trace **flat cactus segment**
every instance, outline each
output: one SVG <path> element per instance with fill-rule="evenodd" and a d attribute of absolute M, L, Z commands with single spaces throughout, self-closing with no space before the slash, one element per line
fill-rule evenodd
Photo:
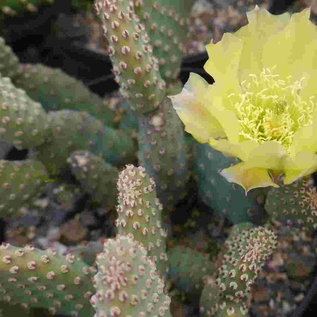
<path fill-rule="evenodd" d="M 70 76 L 61 70 L 53 68 L 40 64 L 21 64 L 19 68 L 19 74 L 13 81 L 16 86 L 25 90 L 28 95 L 33 99 L 41 103 L 46 110 L 65 110 L 65 109 L 81 111 L 86 111 L 102 121 L 102 123 L 110 127 L 114 127 L 114 122 L 115 114 L 99 96 L 93 93 L 80 81 Z"/>
<path fill-rule="evenodd" d="M 186 147 L 183 127 L 175 111 L 172 107 L 170 99 L 166 98 L 160 105 L 157 112 L 140 117 L 139 124 L 139 162 L 146 170 L 149 175 L 154 178 L 157 188 L 158 197 L 165 208 L 171 208 L 186 195 L 186 186 L 189 178 L 187 157 L 186 154 Z"/>
<path fill-rule="evenodd" d="M 132 110 L 142 113 L 151 112 L 156 108 L 165 96 L 165 83 L 161 78 L 157 61 L 152 54 L 152 47 L 149 43 L 149 37 L 143 25 L 134 11 L 134 1 L 130 0 L 99 0 L 95 2 L 95 7 L 98 15 L 102 18 L 104 27 L 105 36 L 109 43 L 108 53 L 114 65 L 113 71 L 120 86 L 122 95 L 130 101 Z"/>
<path fill-rule="evenodd" d="M 5 243 L 0 246 L 0 273 L 0 300 L 12 304 L 18 304 L 22 307 L 28 308 L 37 307 L 48 308 L 52 314 L 58 313 L 66 313 L 72 316 L 88 317 L 92 316 L 93 310 L 89 302 L 90 297 L 93 293 L 92 278 L 92 269 L 70 254 L 62 256 L 49 249 L 45 251 L 29 246 L 22 248 L 15 247 Z"/>
<path fill-rule="evenodd" d="M 274 219 L 289 225 L 301 227 L 302 229 L 309 230 L 313 230 L 317 228 L 317 193 L 312 177 L 307 177 L 296 181 L 289 185 L 285 185 L 278 188 L 271 188 L 268 193 L 265 203 L 265 208 L 269 215 Z"/>
<path fill-rule="evenodd" d="M 237 159 L 225 156 L 220 152 L 214 149 L 207 144 L 197 144 L 195 150 L 195 160 L 194 164 L 195 174 L 198 185 L 198 192 L 200 197 L 205 204 L 212 208 L 215 212 L 224 214 L 232 223 L 239 223 L 247 221 L 250 221 L 250 213 L 255 212 L 260 208 L 258 202 L 265 194 L 265 189 L 251 190 L 246 197 L 243 188 L 233 183 L 229 183 L 220 173 L 221 170 L 237 162 Z"/>
<path fill-rule="evenodd" d="M 157 198 L 155 189 L 156 187 L 154 180 L 147 175 L 143 167 L 135 167 L 132 165 L 128 165 L 120 174 L 118 179 L 117 186 L 119 192 L 117 209 L 118 217 L 116 221 L 116 225 L 118 229 L 118 234 L 123 235 L 129 235 L 142 244 L 146 248 L 149 257 L 154 261 L 161 276 L 165 277 L 167 270 L 166 239 L 166 233 L 162 227 L 161 222 L 162 210 L 162 206 Z"/>
<path fill-rule="evenodd" d="M 185 53 L 185 47 L 184 43 L 186 42 L 188 33 L 188 18 L 195 0 L 159 0 L 140 0 L 136 2 L 136 11 L 145 25 L 153 46 L 153 54 L 159 61 L 161 75 L 168 85 L 173 83 L 178 77 L 182 60 Z"/>
<path fill-rule="evenodd" d="M 36 147 L 44 142 L 47 134 L 48 121 L 46 112 L 39 103 L 30 99 L 24 91 L 15 87 L 9 78 L 4 77 L 0 77 L 0 137 L 9 143 L 14 144 L 19 149 Z"/>
<path fill-rule="evenodd" d="M 1 1 L 0 8 L 0 18 L 2 18 L 5 16 L 14 16 L 21 15 L 25 11 L 32 13 L 36 13 L 38 11 L 38 7 L 44 4 L 51 4 L 55 1 L 53 0 L 4 0 L 6 1 Z"/>
<path fill-rule="evenodd" d="M 216 281 L 223 297 L 229 300 L 242 300 L 249 294 L 251 287 L 258 275 L 262 267 L 273 252 L 277 244 L 277 237 L 272 231 L 264 227 L 256 227 L 252 228 L 245 228 L 237 234 L 234 231 L 232 235 L 226 242 L 229 251 L 224 255 L 223 264 L 218 271 L 219 275 Z"/>
<path fill-rule="evenodd" d="M 61 169 L 68 168 L 67 158 L 74 152 L 80 150 L 85 150 L 104 157 L 111 163 L 117 163 L 123 161 L 135 152 L 133 140 L 119 131 L 106 127 L 99 121 L 85 112 L 79 112 L 68 110 L 62 110 L 58 111 L 53 111 L 48 114 L 49 118 L 49 137 L 46 143 L 36 148 L 37 156 L 47 168 L 50 174 L 55 175 L 60 173 Z"/>
<path fill-rule="evenodd" d="M 16 316 L 23 317 L 49 317 L 52 315 L 47 311 L 49 310 L 39 308 L 27 309 L 25 307 L 23 308 L 17 305 L 11 305 L 7 303 L 3 302 L 0 302 L 0 317 L 12 317 Z"/>
<path fill-rule="evenodd" d="M 1 36 L 0 38 L 0 72 L 1 76 L 11 78 L 17 75 L 19 67 L 19 61 L 16 55 L 15 54 L 12 50 L 10 46 L 6 45 L 5 41 Z"/>
<path fill-rule="evenodd" d="M 107 209 L 111 209 L 115 206 L 117 198 L 117 192 L 116 184 L 119 173 L 118 169 L 105 162 L 102 158 L 85 151 L 76 151 L 70 156 L 69 161 L 71 168 L 71 170 L 75 177 L 80 183 L 84 190 L 91 195 L 93 201 L 96 203 L 107 207 Z"/>
<path fill-rule="evenodd" d="M 218 317 L 244 317 L 249 316 L 248 312 L 248 308 L 246 304 L 238 302 L 239 303 L 228 301 L 224 301 L 219 303 L 219 308 L 216 315 Z"/>
<path fill-rule="evenodd" d="M 203 288 L 204 284 L 204 280 L 207 276 L 211 276 L 215 271 L 215 266 L 209 258 L 209 255 L 192 249 L 187 247 L 181 246 L 177 246 L 168 250 L 169 271 L 168 275 L 170 279 L 175 285 L 178 289 L 187 293 L 195 295 L 200 294 Z"/>
<path fill-rule="evenodd" d="M 29 159 L 31 160 L 19 161 L 12 161 L 0 160 L 0 180 L 1 184 L 0 189 L 0 195 L 1 199 L 0 206 L 0 213 L 1 217 L 13 216 L 18 213 L 19 209 L 32 199 L 42 194 L 45 190 L 45 186 L 48 176 L 45 167 L 38 161 Z"/>
<path fill-rule="evenodd" d="M 164 283 L 157 273 L 155 265 L 147 255 L 145 248 L 137 241 L 127 236 L 118 235 L 115 239 L 110 239 L 105 242 L 104 247 L 104 251 L 97 256 L 97 262 L 98 272 L 94 278 L 94 284 L 97 291 L 95 295 L 91 297 L 91 302 L 96 310 L 95 317 L 116 316 L 136 316 L 151 317 L 155 316 L 168 317 L 172 317 L 169 311 L 170 301 L 169 296 L 164 293 Z"/>
<path fill-rule="evenodd" d="M 247 315 L 247 308 L 250 303 L 250 289 L 268 258 L 271 256 L 277 245 L 277 237 L 271 230 L 266 227 L 256 227 L 249 223 L 242 223 L 234 226 L 232 231 L 225 243 L 226 250 L 223 256 L 222 264 L 218 269 L 218 274 L 214 285 L 206 285 L 207 289 L 203 291 L 203 296 L 200 303 L 201 312 L 204 312 L 203 316 L 212 316 L 219 311 L 219 317 L 230 316 L 230 311 L 235 316 L 242 316 Z M 214 291 L 216 300 L 207 295 Z"/>
<path fill-rule="evenodd" d="M 216 313 L 219 307 L 219 302 L 220 300 L 218 287 L 215 282 L 216 281 L 212 278 L 208 278 L 206 282 L 201 293 L 199 305 L 200 316 L 203 317 L 209 317 L 216 316 L 215 312 Z"/>

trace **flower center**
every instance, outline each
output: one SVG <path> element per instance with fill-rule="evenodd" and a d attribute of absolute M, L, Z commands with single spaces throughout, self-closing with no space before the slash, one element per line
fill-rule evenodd
<path fill-rule="evenodd" d="M 269 141 L 276 141 L 284 145 L 287 150 L 289 150 L 295 133 L 299 128 L 312 124 L 313 114 L 316 105 L 312 96 L 308 101 L 301 98 L 300 93 L 304 78 L 295 81 L 289 76 L 286 80 L 282 80 L 278 74 L 273 73 L 274 67 L 270 69 L 264 69 L 259 75 L 253 74 L 249 74 L 249 78 L 241 83 L 242 93 L 238 96 L 234 94 L 228 95 L 232 102 L 241 126 L 240 136 L 246 139 L 253 140 L 260 144 Z"/>

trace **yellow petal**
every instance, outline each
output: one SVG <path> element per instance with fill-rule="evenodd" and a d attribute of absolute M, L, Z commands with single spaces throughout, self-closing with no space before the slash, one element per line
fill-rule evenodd
<path fill-rule="evenodd" d="M 292 15 L 289 23 L 282 31 L 272 35 L 270 39 L 266 42 L 263 48 L 262 58 L 263 62 L 263 67 L 271 67 L 275 66 L 275 72 L 285 78 L 290 75 L 291 75 L 296 79 L 300 78 L 303 72 L 316 68 L 317 64 L 317 28 L 309 19 L 310 9 L 306 9 L 299 13 L 295 13 Z"/>
<path fill-rule="evenodd" d="M 258 144 L 255 142 L 250 140 L 241 142 L 236 144 L 231 143 L 227 140 L 217 140 L 213 138 L 209 138 L 209 144 L 214 148 L 217 150 L 227 154 L 231 156 L 236 157 L 244 161 L 248 159 L 250 154 L 254 149 L 258 147 Z"/>
<path fill-rule="evenodd" d="M 262 168 L 275 170 L 279 170 L 283 168 L 284 159 L 288 154 L 284 147 L 279 143 L 275 141 L 270 141 L 259 145 L 249 154 L 249 158 L 246 161 L 247 166 L 250 168 Z"/>
<path fill-rule="evenodd" d="M 271 15 L 266 9 L 256 6 L 253 10 L 247 13 L 248 21 L 249 23 L 245 26 L 239 29 L 234 35 L 243 40 L 243 47 L 239 66 L 240 70 L 240 79 L 243 80 L 251 73 L 259 73 L 262 69 L 262 64 L 261 55 L 263 47 L 271 36 L 285 27 L 290 17 L 289 12 L 281 15 Z"/>
<path fill-rule="evenodd" d="M 301 128 L 294 134 L 291 148 L 290 149 L 290 153 L 292 157 L 295 157 L 297 153 L 304 151 L 313 153 L 317 152 L 317 110 L 316 108 L 313 118 L 313 122 L 311 125 L 304 127 Z"/>
<path fill-rule="evenodd" d="M 288 157 L 285 159 L 284 166 L 285 176 L 284 180 L 284 184 L 289 184 L 293 182 L 297 179 L 311 174 L 317 170 L 317 155 L 313 153 L 310 153 L 302 151 L 303 152 L 298 153 L 295 158 L 292 158 Z"/>
<path fill-rule="evenodd" d="M 305 72 L 303 75 L 305 78 L 305 80 L 303 82 L 303 87 L 300 92 L 300 96 L 304 99 L 308 100 L 310 97 L 314 96 L 314 102 L 317 103 L 317 91 L 316 87 L 317 77 L 317 69 L 316 69 Z"/>
<path fill-rule="evenodd" d="M 271 186 L 278 187 L 278 185 L 273 182 L 269 174 L 267 169 L 263 168 L 250 168 L 243 162 L 242 162 L 221 171 L 221 175 L 223 176 L 230 182 L 236 183 L 242 186 L 247 194 L 248 191 L 254 188 L 265 187 Z"/>
<path fill-rule="evenodd" d="M 190 133 L 200 142 L 208 142 L 209 137 L 225 137 L 224 130 L 215 117 L 212 116 L 210 112 L 206 109 L 201 97 L 206 91 L 208 87 L 208 83 L 203 78 L 196 74 L 191 73 L 189 79 L 185 85 L 181 93 L 173 96 L 169 96 L 172 102 L 174 108 L 185 126 L 185 130 Z"/>
<path fill-rule="evenodd" d="M 214 83 L 213 85 L 209 85 L 207 92 L 203 97 L 206 108 L 213 117 L 217 119 L 229 141 L 233 143 L 238 143 L 239 139 L 240 125 L 239 121 L 234 111 L 229 109 L 226 106 L 226 95 L 228 91 L 223 89 L 223 84 Z"/>
<path fill-rule="evenodd" d="M 234 35 L 229 33 L 225 33 L 222 38 L 222 40 L 215 44 L 211 43 L 206 46 L 209 58 L 204 67 L 207 73 L 208 73 L 213 77 L 215 81 L 223 81 L 229 79 L 234 85 L 238 85 L 238 78 L 237 78 L 239 63 L 242 47 L 242 41 Z"/>

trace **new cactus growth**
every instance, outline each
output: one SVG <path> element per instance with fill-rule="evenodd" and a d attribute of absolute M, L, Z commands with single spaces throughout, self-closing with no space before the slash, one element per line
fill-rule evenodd
<path fill-rule="evenodd" d="M 116 223 L 118 230 L 118 234 L 122 235 L 127 234 L 143 245 L 147 251 L 149 258 L 156 264 L 159 274 L 164 278 L 167 270 L 166 239 L 167 234 L 162 227 L 161 222 L 161 214 L 163 208 L 156 195 L 156 186 L 154 180 L 147 175 L 144 168 L 140 167 L 135 167 L 129 164 L 119 175 L 117 186 L 119 191 L 117 208 L 118 216 Z"/>
<path fill-rule="evenodd" d="M 219 317 L 233 315 L 238 310 L 238 316 L 242 314 L 247 314 L 247 310 L 245 306 L 249 301 L 250 289 L 266 261 L 275 249 L 277 244 L 277 237 L 270 229 L 263 227 L 255 227 L 248 223 L 242 223 L 234 227 L 233 231 L 227 240 L 225 246 L 227 249 L 223 256 L 222 264 L 219 269 L 215 283 L 218 287 L 207 285 L 207 290 L 203 291 L 203 295 L 201 299 L 201 311 L 207 316 L 211 316 L 220 309 Z M 211 294 L 210 287 L 218 290 Z M 218 301 L 214 300 L 215 293 L 219 297 Z"/>
<path fill-rule="evenodd" d="M 96 311 L 95 317 L 114 316 L 152 316 L 171 317 L 169 310 L 170 300 L 169 296 L 164 293 L 164 283 L 157 273 L 155 264 L 148 256 L 145 248 L 139 242 L 128 236 L 119 235 L 114 239 L 110 239 L 104 243 L 104 251 L 98 255 L 97 260 L 98 273 L 94 276 L 94 282 L 97 292 L 91 299 L 91 303 L 95 307 Z"/>

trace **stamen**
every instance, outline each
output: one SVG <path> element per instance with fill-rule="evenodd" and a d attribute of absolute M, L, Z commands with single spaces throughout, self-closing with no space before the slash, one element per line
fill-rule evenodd
<path fill-rule="evenodd" d="M 249 74 L 249 79 L 242 81 L 241 86 L 243 93 L 238 96 L 232 93 L 228 96 L 240 122 L 241 128 L 240 136 L 244 139 L 253 140 L 261 144 L 268 141 L 276 141 L 282 144 L 289 152 L 293 140 L 294 134 L 302 127 L 312 124 L 313 116 L 316 107 L 316 100 L 312 97 L 305 101 L 301 98 L 300 94 L 305 78 L 294 81 L 290 75 L 283 81 L 278 74 L 273 73 L 274 67 L 270 68 L 263 69 L 260 75 L 253 74 Z"/>

